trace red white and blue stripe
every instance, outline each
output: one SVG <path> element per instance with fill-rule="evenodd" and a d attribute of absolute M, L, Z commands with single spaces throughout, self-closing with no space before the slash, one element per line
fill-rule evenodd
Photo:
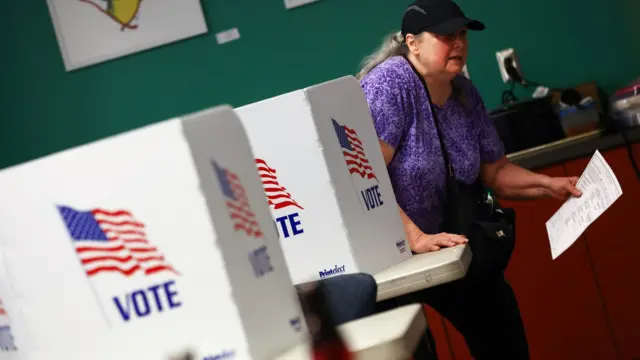
<path fill-rule="evenodd" d="M 257 221 L 255 213 L 252 212 L 247 194 L 237 174 L 220 166 L 213 160 L 212 164 L 218 177 L 223 195 L 224 195 L 229 214 L 235 230 L 244 232 L 248 236 L 256 238 L 262 238 L 263 234 Z"/>
<path fill-rule="evenodd" d="M 148 241 L 145 230 L 145 225 L 136 219 L 130 211 L 124 210 L 109 210 L 98 208 L 85 211 L 80 211 L 67 206 L 58 206 L 58 210 L 73 241 L 73 246 L 86 273 L 90 277 L 105 273 L 114 273 L 129 277 L 136 274 L 151 275 L 162 272 L 178 273 L 166 260 L 163 254 L 153 245 Z"/>
<path fill-rule="evenodd" d="M 300 209 L 304 209 L 292 197 L 285 187 L 280 184 L 277 178 L 276 170 L 268 165 L 264 159 L 256 158 L 255 162 L 258 169 L 259 176 L 262 182 L 264 191 L 268 201 L 268 204 L 275 210 L 291 207 L 295 207 Z"/>
<path fill-rule="evenodd" d="M 332 119 L 332 122 L 337 136 L 350 174 L 356 174 L 365 179 L 377 179 L 371 165 L 364 152 L 363 145 L 356 132 L 356 131 L 344 125 L 340 125 L 336 120 Z"/>

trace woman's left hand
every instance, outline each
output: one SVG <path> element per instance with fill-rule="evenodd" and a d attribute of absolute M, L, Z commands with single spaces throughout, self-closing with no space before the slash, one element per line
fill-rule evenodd
<path fill-rule="evenodd" d="M 581 191 L 576 188 L 576 185 L 578 181 L 578 177 L 555 177 L 550 179 L 546 189 L 551 197 L 561 200 L 567 200 L 571 196 L 579 197 L 582 195 Z"/>

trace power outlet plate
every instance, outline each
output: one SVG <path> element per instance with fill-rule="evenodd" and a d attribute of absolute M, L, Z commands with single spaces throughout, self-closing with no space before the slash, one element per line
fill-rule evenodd
<path fill-rule="evenodd" d="M 505 60 L 511 58 L 516 69 L 522 76 L 522 71 L 520 67 L 518 59 L 515 50 L 512 48 L 511 48 L 496 52 L 496 56 L 500 72 L 503 82 L 506 83 L 510 80 L 510 76 L 506 71 L 505 65 Z"/>

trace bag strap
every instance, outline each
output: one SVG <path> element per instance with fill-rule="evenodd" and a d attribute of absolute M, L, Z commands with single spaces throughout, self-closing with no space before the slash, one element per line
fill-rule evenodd
<path fill-rule="evenodd" d="M 417 70 L 407 58 L 407 61 L 411 67 L 414 72 L 421 82 L 423 86 L 427 96 L 427 100 L 434 122 L 442 153 L 443 154 L 444 162 L 447 172 L 447 176 L 454 180 L 455 180 L 455 175 L 453 167 L 451 164 L 442 133 L 440 128 L 438 119 L 431 98 L 428 88 L 425 81 L 423 77 Z"/>

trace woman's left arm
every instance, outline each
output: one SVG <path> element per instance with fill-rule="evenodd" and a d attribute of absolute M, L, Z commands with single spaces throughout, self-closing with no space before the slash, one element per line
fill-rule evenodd
<path fill-rule="evenodd" d="M 542 174 L 538 174 L 511 163 L 505 155 L 498 160 L 492 163 L 483 163 L 481 169 L 481 178 L 484 184 L 494 190 L 499 197 L 512 200 L 540 198 L 545 197 L 553 197 L 561 200 L 565 200 L 572 196 L 580 197 L 581 193 L 576 187 L 578 177 L 550 177 Z"/>

